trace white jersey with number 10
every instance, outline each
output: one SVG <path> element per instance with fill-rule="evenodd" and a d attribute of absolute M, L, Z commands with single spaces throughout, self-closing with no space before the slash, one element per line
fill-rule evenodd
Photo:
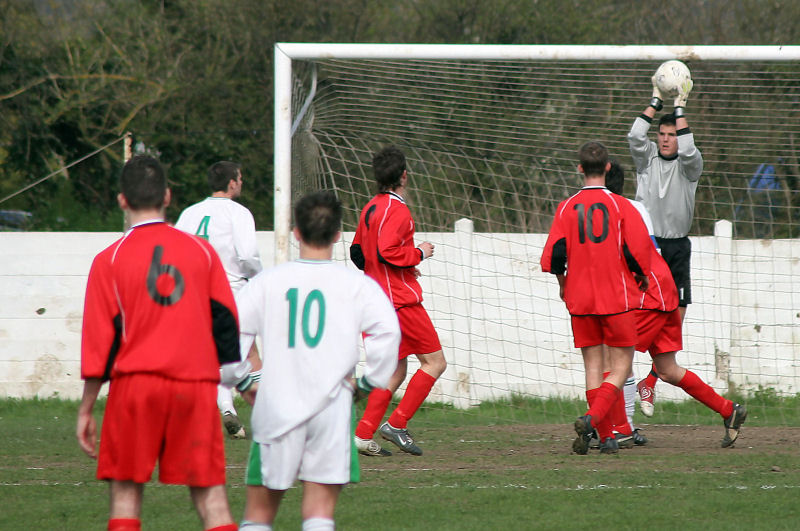
<path fill-rule="evenodd" d="M 365 377 L 370 384 L 379 388 L 385 388 L 396 367 L 400 333 L 396 312 L 380 286 L 369 277 L 330 261 L 314 261 L 300 259 L 263 271 L 236 294 L 241 334 L 258 335 L 262 338 L 263 369 L 252 417 L 253 440 L 263 444 L 274 440 L 318 413 L 347 382 L 359 360 L 359 345 L 363 339 L 366 356 Z"/>

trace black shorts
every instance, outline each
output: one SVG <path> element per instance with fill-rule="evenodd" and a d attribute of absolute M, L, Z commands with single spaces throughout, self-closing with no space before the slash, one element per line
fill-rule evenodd
<path fill-rule="evenodd" d="M 678 290 L 679 298 L 679 306 L 685 307 L 692 302 L 691 297 L 690 263 L 691 249 L 691 243 L 688 237 L 676 238 L 655 238 L 661 250 L 661 254 L 668 266 L 671 272 Z"/>

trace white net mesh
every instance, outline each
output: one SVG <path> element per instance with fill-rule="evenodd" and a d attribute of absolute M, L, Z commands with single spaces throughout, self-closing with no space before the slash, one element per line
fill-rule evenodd
<path fill-rule="evenodd" d="M 437 244 L 437 257 L 423 266 L 426 305 L 441 336 L 450 367 L 430 398 L 462 406 L 518 395 L 537 398 L 583 396 L 583 372 L 580 354 L 573 348 L 568 317 L 558 296 L 555 279 L 539 270 L 539 257 L 557 203 L 579 189 L 576 150 L 585 140 L 601 140 L 626 169 L 626 195 L 633 197 L 636 182 L 625 136 L 635 118 L 647 105 L 651 91 L 650 78 L 660 61 L 532 61 L 332 60 L 294 63 L 295 82 L 309 91 L 315 78 L 313 101 L 293 137 L 293 194 L 321 187 L 335 189 L 346 207 L 345 231 L 354 231 L 360 210 L 373 194 L 371 155 L 385 144 L 396 144 L 407 153 L 411 187 L 407 198 L 417 223 L 418 238 Z M 800 273 L 797 213 L 798 164 L 796 144 L 800 129 L 800 64 L 773 62 L 687 61 L 695 83 L 687 108 L 687 117 L 706 164 L 697 194 L 693 230 L 693 298 L 684 327 L 684 351 L 677 359 L 721 392 L 795 395 L 800 381 L 796 368 L 800 352 L 800 288 L 791 280 Z M 681 390 L 660 382 L 657 391 L 662 398 L 685 399 Z M 637 354 L 636 377 L 643 377 L 649 364 L 646 355 Z"/>

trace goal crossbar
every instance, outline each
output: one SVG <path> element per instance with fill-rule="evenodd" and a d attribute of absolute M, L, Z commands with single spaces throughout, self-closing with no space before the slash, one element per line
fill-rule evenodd
<path fill-rule="evenodd" d="M 800 60 L 800 46 L 740 46 L 570 45 L 460 45 L 438 44 L 355 44 L 333 43 L 280 43 L 274 45 L 274 199 L 275 263 L 287 261 L 289 257 L 289 238 L 291 222 L 291 201 L 292 77 L 292 60 L 335 59 L 446 60 L 471 60 L 496 61 L 519 60 L 541 61 L 552 60 L 568 61 L 591 60 L 622 61 L 663 61 L 673 59 L 703 61 L 766 61 L 787 62 Z"/>

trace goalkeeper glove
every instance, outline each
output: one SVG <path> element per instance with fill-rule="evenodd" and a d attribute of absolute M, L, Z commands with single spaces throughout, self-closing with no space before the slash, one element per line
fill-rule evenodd
<path fill-rule="evenodd" d="M 674 100 L 674 107 L 685 107 L 688 100 L 689 93 L 690 93 L 693 87 L 693 81 L 688 77 L 678 86 L 678 94 Z"/>
<path fill-rule="evenodd" d="M 655 74 L 651 79 L 653 87 L 653 92 L 652 97 L 650 102 L 650 106 L 654 108 L 656 111 L 660 111 L 663 107 L 662 101 L 663 103 L 664 98 L 660 90 L 657 85 Z"/>

